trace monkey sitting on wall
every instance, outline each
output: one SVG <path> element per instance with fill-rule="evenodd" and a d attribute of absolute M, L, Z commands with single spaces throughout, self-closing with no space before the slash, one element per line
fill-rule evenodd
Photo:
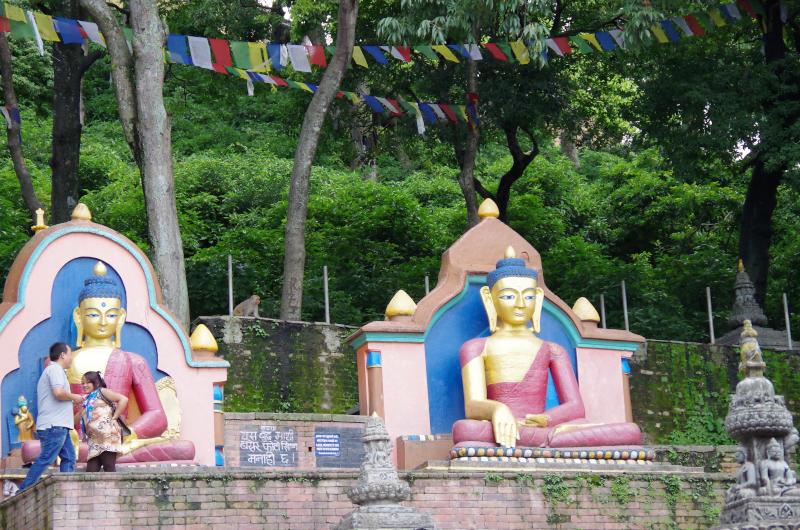
<path fill-rule="evenodd" d="M 251 316 L 258 317 L 258 308 L 260 301 L 260 297 L 256 295 L 252 295 L 247 299 L 235 306 L 233 313 L 234 316 Z"/>

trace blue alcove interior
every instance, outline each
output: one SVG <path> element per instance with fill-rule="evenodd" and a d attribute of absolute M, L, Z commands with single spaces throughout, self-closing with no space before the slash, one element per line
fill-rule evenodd
<path fill-rule="evenodd" d="M 489 336 L 488 321 L 479 293 L 481 287 L 486 284 L 486 278 L 481 276 L 469 276 L 462 292 L 438 311 L 434 317 L 425 338 L 425 349 L 431 433 L 436 434 L 450 433 L 454 422 L 465 417 L 459 351 L 462 344 L 471 338 Z M 544 340 L 557 343 L 566 349 L 577 377 L 575 345 L 563 323 L 556 316 L 561 310 L 545 299 L 541 319 L 541 332 L 537 335 Z M 550 408 L 560 403 L 552 380 L 549 376 L 546 408 Z"/>
<path fill-rule="evenodd" d="M 72 315 L 85 279 L 92 275 L 98 258 L 81 257 L 70 261 L 62 267 L 56 276 L 50 298 L 51 316 L 32 327 L 23 340 L 18 351 L 19 368 L 6 375 L 0 385 L 0 394 L 2 398 L 2 447 L 3 454 L 20 445 L 16 441 L 18 432 L 13 420 L 19 395 L 24 395 L 33 414 L 37 417 L 37 383 L 52 343 L 59 341 L 65 342 L 74 348 L 78 336 Z M 121 333 L 121 349 L 137 353 L 145 358 L 156 381 L 167 374 L 157 370 L 158 355 L 155 342 L 149 332 L 140 325 L 126 322 Z M 115 270 L 107 264 L 107 275 L 123 287 L 122 307 L 127 309 L 127 294 L 123 282 Z M 26 304 L 45 303 L 39 300 L 25 300 Z M 12 355 L 16 352 L 1 352 L 5 355 Z"/>

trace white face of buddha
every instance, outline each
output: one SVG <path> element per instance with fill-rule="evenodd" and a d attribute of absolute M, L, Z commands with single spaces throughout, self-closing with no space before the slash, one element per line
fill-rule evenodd
<path fill-rule="evenodd" d="M 100 340 L 109 339 L 115 335 L 120 319 L 124 317 L 125 312 L 121 307 L 121 303 L 119 299 L 113 298 L 87 298 L 80 302 L 79 308 L 79 312 L 85 336 Z"/>
<path fill-rule="evenodd" d="M 537 282 L 534 278 L 524 277 L 507 277 L 499 280 L 493 286 L 491 291 L 493 302 L 500 320 L 508 324 L 517 325 L 523 325 L 532 319 L 535 308 Z"/>

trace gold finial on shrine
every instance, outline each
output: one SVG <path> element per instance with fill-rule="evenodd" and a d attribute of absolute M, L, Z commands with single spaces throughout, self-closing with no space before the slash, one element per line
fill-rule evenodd
<path fill-rule="evenodd" d="M 507 258 L 514 258 L 516 257 L 516 253 L 513 247 L 509 245 L 506 250 L 505 253 L 504 257 Z"/>
<path fill-rule="evenodd" d="M 738 272 L 740 273 L 745 271 L 741 257 L 738 261 L 737 273 Z"/>
<path fill-rule="evenodd" d="M 98 261 L 95 266 L 93 270 L 94 275 L 99 276 L 103 276 L 107 274 L 107 268 L 103 262 L 102 261 Z"/>
<path fill-rule="evenodd" d="M 576 315 L 583 321 L 599 322 L 601 321 L 600 316 L 595 308 L 588 299 L 584 297 L 580 297 L 575 303 L 572 308 Z"/>
<path fill-rule="evenodd" d="M 385 310 L 385 317 L 390 320 L 395 317 L 408 316 L 412 316 L 417 308 L 416 304 L 410 296 L 403 290 L 399 290 L 390 301 Z"/>
<path fill-rule="evenodd" d="M 199 324 L 195 329 L 190 338 L 190 346 L 193 351 L 197 351 L 218 352 L 218 344 L 213 335 L 205 324 Z"/>
<path fill-rule="evenodd" d="M 486 198 L 481 204 L 478 210 L 478 215 L 482 220 L 488 217 L 499 218 L 499 209 L 496 203 L 491 199 Z"/>
<path fill-rule="evenodd" d="M 31 227 L 35 234 L 44 229 L 49 228 L 45 223 L 44 214 L 44 210 L 41 208 L 39 208 L 35 211 L 36 215 L 36 224 Z"/>
<path fill-rule="evenodd" d="M 83 203 L 78 203 L 71 215 L 71 220 L 80 220 L 91 221 L 92 217 L 89 208 Z"/>

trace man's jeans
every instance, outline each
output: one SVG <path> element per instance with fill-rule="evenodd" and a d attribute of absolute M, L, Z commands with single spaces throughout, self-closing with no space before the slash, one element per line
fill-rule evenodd
<path fill-rule="evenodd" d="M 69 434 L 71 429 L 66 427 L 50 427 L 52 428 L 37 431 L 41 445 L 41 453 L 31 466 L 20 488 L 22 490 L 35 483 L 55 459 L 57 455 L 61 458 L 60 467 L 60 472 L 70 472 L 74 471 L 76 459 L 73 445 Z"/>

